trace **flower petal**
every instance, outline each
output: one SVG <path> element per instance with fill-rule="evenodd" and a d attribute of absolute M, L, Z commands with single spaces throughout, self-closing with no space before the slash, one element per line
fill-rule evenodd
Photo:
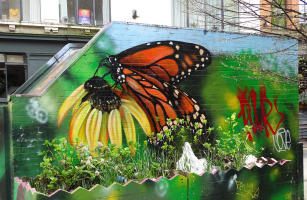
<path fill-rule="evenodd" d="M 89 101 L 85 101 L 76 112 L 73 117 L 70 123 L 69 132 L 69 139 L 70 145 L 74 147 L 75 145 L 75 139 L 78 135 L 79 131 L 84 120 L 87 116 L 89 111 L 90 111 L 91 107 L 91 105 Z"/>
<path fill-rule="evenodd" d="M 121 105 L 119 109 L 120 115 L 121 115 L 122 123 L 122 124 L 126 137 L 128 145 L 130 141 L 136 142 L 136 135 L 134 122 L 129 110 L 123 105 Z M 134 154 L 134 146 L 132 145 L 130 145 L 130 149 L 133 154 Z"/>
<path fill-rule="evenodd" d="M 58 126 L 59 128 L 63 120 L 72 106 L 86 91 L 84 90 L 84 86 L 83 84 L 79 87 L 71 94 L 69 96 L 64 102 L 61 107 L 58 113 Z"/>
<path fill-rule="evenodd" d="M 87 93 L 88 95 L 88 92 L 84 92 L 78 99 L 73 106 L 72 114 L 74 114 L 81 105 L 82 101 L 82 99 Z"/>
<path fill-rule="evenodd" d="M 109 137 L 108 128 L 107 130 L 108 120 L 109 115 L 106 111 L 102 116 L 101 128 L 100 131 L 99 140 L 104 146 L 108 146 L 108 141 Z"/>
<path fill-rule="evenodd" d="M 136 103 L 132 101 L 124 99 L 121 99 L 122 103 L 131 113 L 138 121 L 142 127 L 147 136 L 150 136 L 151 131 L 151 127 L 147 117 L 145 113 L 140 106 Z"/>
<path fill-rule="evenodd" d="M 91 151 L 95 150 L 95 148 L 97 145 L 100 131 L 101 121 L 101 111 L 96 110 L 98 109 L 93 109 L 89 116 L 88 121 L 87 119 L 86 131 L 86 135 L 88 143 L 89 149 Z M 98 123 L 100 119 L 100 123 L 98 125 L 97 121 Z M 100 116 L 99 114 L 100 111 Z M 98 134 L 97 132 L 98 129 Z"/>
<path fill-rule="evenodd" d="M 119 109 L 115 109 L 110 112 L 110 113 L 108 121 L 108 130 L 110 138 L 112 144 L 116 144 L 116 148 L 117 147 L 122 145 L 122 132 L 121 121 L 120 114 L 118 110 Z"/>
<path fill-rule="evenodd" d="M 80 138 L 80 142 L 79 140 L 78 145 L 82 142 L 84 143 L 82 144 L 86 146 L 87 145 L 86 130 L 87 121 L 89 116 L 90 112 L 88 112 L 87 115 L 82 123 L 82 124 L 79 131 L 78 136 Z"/>

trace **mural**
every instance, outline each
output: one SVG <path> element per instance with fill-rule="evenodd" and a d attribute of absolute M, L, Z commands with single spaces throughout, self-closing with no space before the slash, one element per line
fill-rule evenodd
<path fill-rule="evenodd" d="M 114 184 L 107 188 L 98 185 L 94 186 L 91 190 L 87 190 L 80 188 L 70 192 L 66 192 L 62 190 L 58 190 L 52 194 L 47 196 L 36 192 L 35 189 L 31 188 L 16 177 L 13 183 L 16 185 L 14 193 L 15 199 L 26 200 L 47 200 L 65 199 L 69 200 L 86 199 L 92 200 L 97 199 L 137 199 L 163 199 L 167 200 L 176 199 L 187 199 L 191 200 L 202 199 L 210 199 L 214 200 L 225 199 L 225 195 L 229 199 L 242 199 L 246 200 L 265 199 L 276 199 L 281 200 L 299 199 L 292 192 L 296 189 L 292 189 L 290 163 L 286 162 L 284 163 L 276 163 L 270 165 L 265 165 L 261 168 L 255 167 L 251 169 L 244 168 L 238 171 L 233 169 L 226 172 L 220 171 L 216 171 L 212 174 L 207 172 L 200 175 L 189 173 L 188 177 L 177 175 L 170 179 L 160 177 L 155 180 L 144 179 L 140 184 L 130 181 L 124 185 Z"/>
<path fill-rule="evenodd" d="M 136 143 L 136 137 L 134 123 L 131 114 L 136 118 L 142 127 L 145 133 L 149 136 L 151 132 L 156 133 L 162 132 L 173 127 L 177 118 L 189 120 L 192 128 L 196 130 L 203 127 L 202 121 L 206 119 L 203 110 L 196 100 L 191 97 L 185 92 L 176 87 L 176 84 L 189 76 L 194 72 L 210 65 L 212 60 L 210 52 L 202 46 L 194 44 L 174 41 L 159 41 L 140 45 L 124 51 L 117 55 L 113 56 L 108 56 L 101 61 L 93 77 L 87 81 L 73 92 L 64 102 L 58 114 L 58 126 L 60 126 L 69 109 L 73 106 L 73 115 L 70 122 L 69 135 L 70 144 L 73 145 L 75 137 L 78 136 L 84 144 L 88 144 L 91 151 L 97 146 L 98 140 L 104 144 L 108 144 L 108 139 L 110 136 L 110 141 L 118 146 L 122 145 L 122 124 L 128 142 L 132 141 Z M 105 66 L 110 70 L 101 77 L 95 76 L 98 70 L 101 66 Z M 116 83 L 111 86 L 102 78 L 109 74 Z M 167 119 L 172 119 L 168 123 Z M 195 123 L 199 125 L 194 127 Z M 155 117 L 159 118 L 158 122 Z"/>
<path fill-rule="evenodd" d="M 237 112 L 238 132 L 246 125 L 252 125 L 252 131 L 248 133 L 249 142 L 255 142 L 257 150 L 261 147 L 265 148 L 261 156 L 278 160 L 288 160 L 286 167 L 277 165 L 263 169 L 256 167 L 239 172 L 223 173 L 220 178 L 217 173 L 214 177 L 207 173 L 199 177 L 193 177 L 206 186 L 208 190 L 197 186 L 188 188 L 188 192 L 182 196 L 201 200 L 205 194 L 199 191 L 210 191 L 217 196 L 221 190 L 216 191 L 206 181 L 215 180 L 217 185 L 223 180 L 221 187 L 227 191 L 231 191 L 232 199 L 260 199 L 280 199 L 276 189 L 268 196 L 264 185 L 270 180 L 274 188 L 279 188 L 278 184 L 284 184 L 284 188 L 291 191 L 282 194 L 286 198 L 294 198 L 299 191 L 298 174 L 298 91 L 297 86 L 289 84 L 284 78 L 260 72 L 259 68 L 280 74 L 297 76 L 297 56 L 295 56 L 297 41 L 278 37 L 216 32 L 197 29 L 184 29 L 118 22 L 112 22 L 98 33 L 91 41 L 82 48 L 72 45 L 65 55 L 52 59 L 54 63 L 43 67 L 45 71 L 40 75 L 31 78 L 28 85 L 17 95 L 12 95 L 10 104 L 11 120 L 10 132 L 12 138 L 11 151 L 14 176 L 20 178 L 24 176 L 34 177 L 41 172 L 40 163 L 43 158 L 36 155 L 44 150 L 43 141 L 68 136 L 72 147 L 76 145 L 73 140 L 77 135 L 92 151 L 99 141 L 106 145 L 112 143 L 117 145 L 127 147 L 131 141 L 143 144 L 151 133 L 157 134 L 173 127 L 177 118 L 190 119 L 191 135 L 198 129 L 203 129 L 201 122 L 207 120 L 207 127 L 215 127 L 214 136 L 210 140 L 226 137 L 216 131 L 219 126 L 225 131 L 232 129 L 225 121 L 232 113 Z M 286 174 L 294 178 L 291 184 L 288 179 L 275 178 L 282 170 L 287 170 L 282 177 Z M 161 144 L 155 137 L 151 142 L 155 145 Z M 192 197 L 193 189 L 198 191 Z M 193 181 L 190 176 L 186 181 Z M 199 123 L 198 128 L 192 125 Z"/>

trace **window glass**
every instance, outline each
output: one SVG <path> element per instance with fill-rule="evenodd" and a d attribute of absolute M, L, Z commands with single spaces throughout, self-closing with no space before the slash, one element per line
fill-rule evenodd
<path fill-rule="evenodd" d="M 0 54 L 0 63 L 3 62 L 5 62 L 4 55 L 5 54 Z"/>
<path fill-rule="evenodd" d="M 25 81 L 25 66 L 21 65 L 7 65 L 7 83 L 8 95 L 14 93 Z"/>
<path fill-rule="evenodd" d="M 279 7 L 285 8 L 286 4 L 286 0 L 275 0 L 276 2 L 277 3 L 273 2 L 272 5 L 271 10 L 272 12 L 271 23 L 274 29 L 274 25 L 278 25 L 275 28 L 279 28 L 279 26 L 283 26 L 282 27 L 286 26 L 286 17 L 284 12 Z"/>
<path fill-rule="evenodd" d="M 222 16 L 221 8 L 222 4 L 221 5 L 221 0 L 208 0 L 207 3 L 207 9 L 206 7 L 207 12 L 212 13 L 212 16 L 216 16 L 216 18 L 221 18 Z M 222 30 L 222 26 L 220 21 L 212 17 L 208 16 L 207 15 L 205 21 L 206 21 L 205 25 L 207 30 L 216 30 L 220 31 Z"/>
<path fill-rule="evenodd" d="M 10 63 L 24 63 L 24 60 L 23 55 L 7 55 L 7 62 Z"/>
<path fill-rule="evenodd" d="M 13 55 L 1 54 L 0 52 L 0 101 L 2 102 L 6 102 L 7 96 L 8 95 L 12 94 L 21 86 L 25 83 L 26 79 L 26 71 L 27 67 L 28 66 L 24 65 L 25 61 L 24 56 L 26 55 Z"/>
<path fill-rule="evenodd" d="M 41 4 L 41 22 L 46 23 L 59 23 L 59 0 L 40 0 Z"/>
<path fill-rule="evenodd" d="M 5 98 L 7 97 L 6 92 L 6 85 L 5 74 L 6 74 L 4 70 L 0 70 L 0 98 Z"/>
<path fill-rule="evenodd" d="M 1 0 L 2 4 L 2 20 L 19 21 L 20 19 L 20 0 Z"/>
<path fill-rule="evenodd" d="M 105 24 L 103 20 L 103 0 L 95 0 L 95 20 L 94 25 L 101 26 Z"/>
<path fill-rule="evenodd" d="M 22 18 L 23 21 L 34 22 L 40 22 L 41 20 L 41 7 L 40 0 L 22 0 L 23 20 Z"/>
<path fill-rule="evenodd" d="M 67 13 L 68 23 L 72 24 L 76 24 L 77 22 L 75 18 L 76 16 L 75 9 L 76 7 L 75 0 L 67 0 Z M 65 17 L 64 15 L 63 17 Z"/>
<path fill-rule="evenodd" d="M 59 0 L 59 19 L 60 23 L 71 23 L 69 22 L 68 13 L 67 4 L 67 0 Z"/>
<path fill-rule="evenodd" d="M 78 0 L 78 24 L 89 24 L 94 25 L 93 7 L 93 0 Z"/>

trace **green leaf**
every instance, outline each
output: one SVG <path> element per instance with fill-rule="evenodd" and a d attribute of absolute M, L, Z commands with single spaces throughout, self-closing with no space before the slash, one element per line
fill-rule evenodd
<path fill-rule="evenodd" d="M 43 144 L 43 145 L 48 146 L 50 145 L 50 142 L 47 140 L 45 140 Z"/>
<path fill-rule="evenodd" d="M 237 126 L 239 122 L 237 122 L 232 125 L 233 127 Z"/>
<path fill-rule="evenodd" d="M 234 112 L 231 116 L 231 120 L 234 121 L 236 117 L 236 113 Z"/>

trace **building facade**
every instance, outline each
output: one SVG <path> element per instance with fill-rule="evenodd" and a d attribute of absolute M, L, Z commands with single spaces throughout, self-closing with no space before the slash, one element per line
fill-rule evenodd
<path fill-rule="evenodd" d="M 46 0 L 1 0 L 0 3 L 0 102 L 4 103 L 8 101 L 8 95 L 12 94 L 19 87 L 29 78 L 35 74 L 47 61 L 68 43 L 86 43 L 106 24 L 110 22 L 110 0 L 54 0 L 50 1 Z"/>

